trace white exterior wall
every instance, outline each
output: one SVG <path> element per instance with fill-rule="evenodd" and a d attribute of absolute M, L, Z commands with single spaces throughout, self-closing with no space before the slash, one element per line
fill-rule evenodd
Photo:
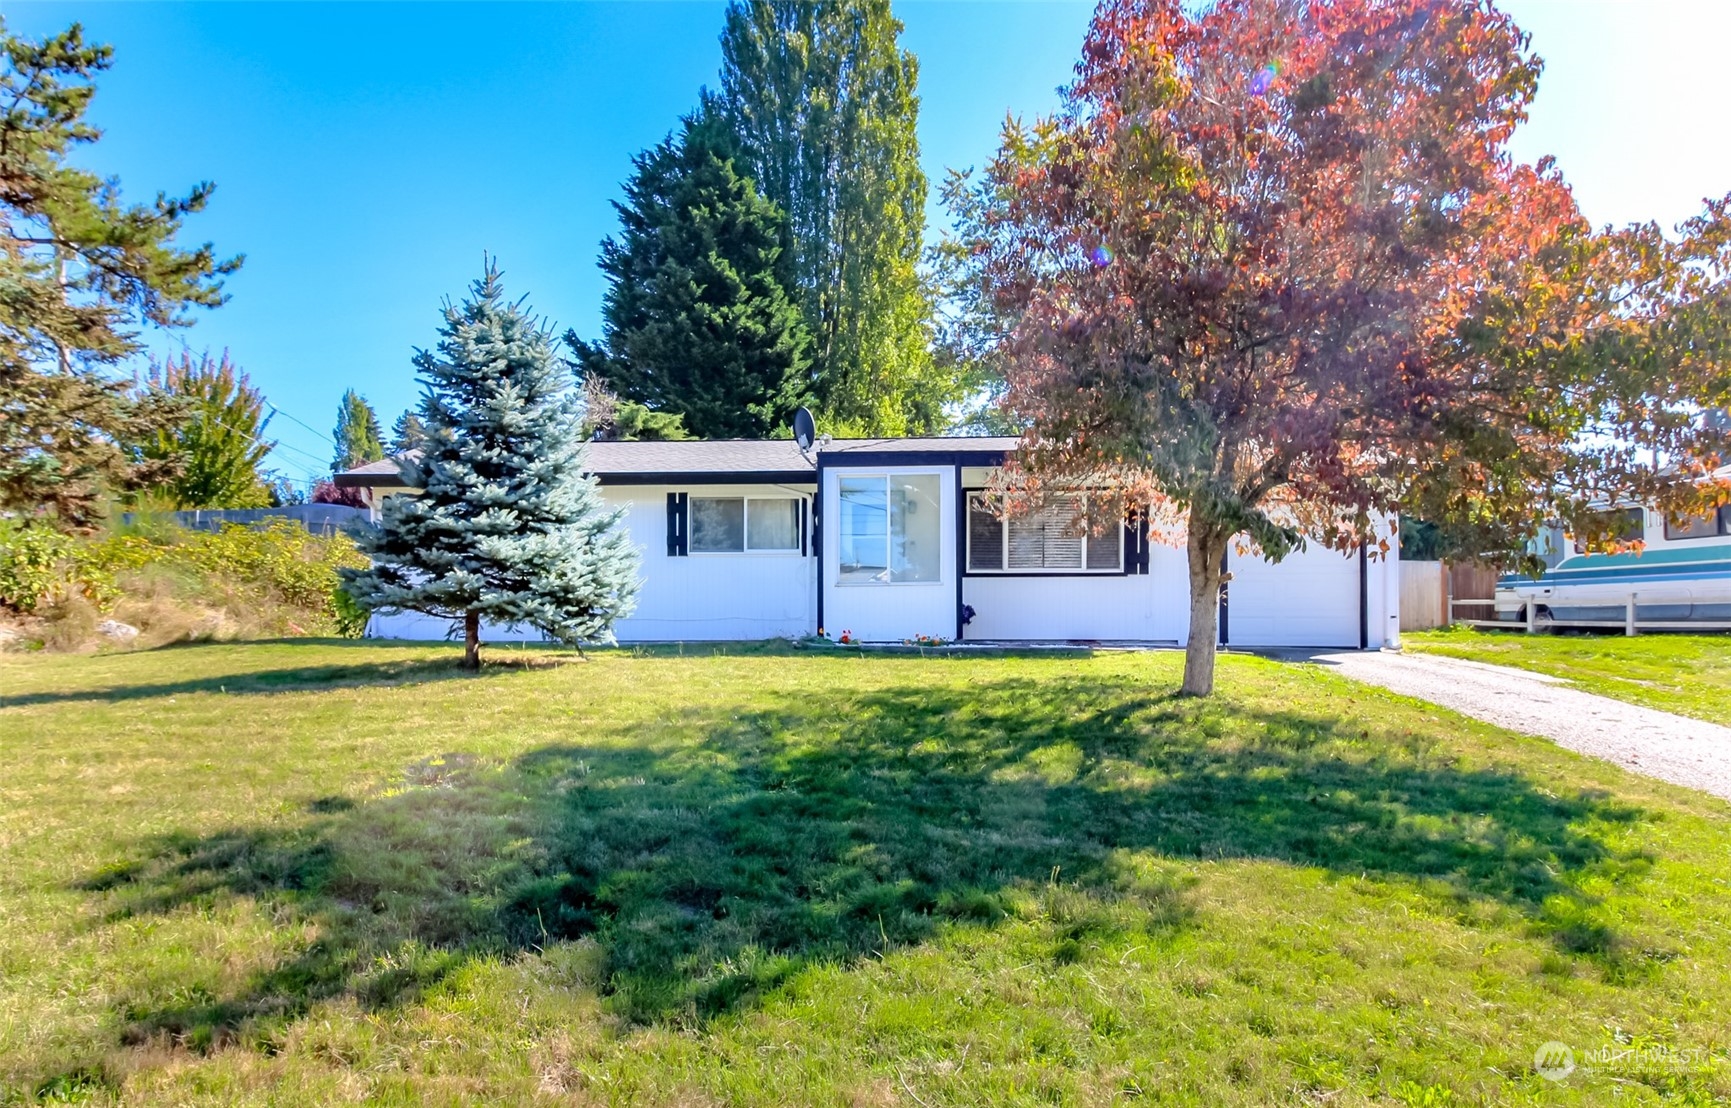
<path fill-rule="evenodd" d="M 635 612 L 615 628 L 620 642 L 749 640 L 810 634 L 818 628 L 818 591 L 823 589 L 823 625 L 833 638 L 846 630 L 865 641 L 899 641 L 921 633 L 950 639 L 956 630 L 961 547 L 953 466 L 825 467 L 823 477 L 825 542 L 821 557 L 771 553 L 666 555 L 666 497 L 669 492 L 716 496 L 813 495 L 815 486 L 744 485 L 608 486 L 603 491 L 608 503 L 627 507 L 625 525 L 640 552 L 643 583 Z M 963 640 L 1115 640 L 1182 643 L 1188 636 L 1188 573 L 1183 545 L 1156 537 L 1150 544 L 1148 574 L 1090 576 L 961 576 L 961 602 L 975 607 L 975 617 L 963 631 Z M 1358 556 L 1311 548 L 1272 566 L 1254 553 L 1229 556 L 1228 646 L 1358 647 L 1360 640 L 1360 574 Z M 934 474 L 941 490 L 941 575 L 937 582 L 841 585 L 834 527 L 841 475 Z M 1365 590 L 1370 647 L 1399 646 L 1399 550 L 1367 561 Z M 369 636 L 437 641 L 449 637 L 450 622 L 413 613 L 373 617 Z M 482 632 L 486 641 L 541 641 L 541 633 L 525 627 L 514 632 L 489 625 Z M 963 476 L 975 483 L 981 471 L 968 469 Z"/>
<path fill-rule="evenodd" d="M 971 575 L 964 580 L 964 602 L 976 609 L 973 619 L 964 629 L 965 640 L 1070 639 L 1097 640 L 1142 640 L 1163 637 L 1152 633 L 1159 623 L 1156 610 L 1160 597 L 1150 575 L 1112 575 L 1091 576 L 1005 576 Z"/>
<path fill-rule="evenodd" d="M 666 496 L 671 491 L 695 496 L 811 496 L 815 486 L 745 485 L 611 486 L 604 490 L 610 504 L 628 504 L 627 527 L 642 556 L 640 572 L 643 582 L 635 612 L 615 628 L 620 642 L 755 640 L 812 634 L 816 627 L 816 557 L 794 553 L 695 553 L 671 558 L 666 551 Z"/>
<path fill-rule="evenodd" d="M 957 612 L 957 509 L 954 466 L 833 467 L 823 470 L 822 556 L 823 628 L 834 639 L 846 631 L 865 642 L 897 642 L 921 634 L 949 639 L 955 636 Z M 839 584 L 839 546 L 836 521 L 839 517 L 839 476 L 937 475 L 941 496 L 940 579 L 933 582 Z"/>
<path fill-rule="evenodd" d="M 683 485 L 679 486 L 603 486 L 603 497 L 609 505 L 627 508 L 624 524 L 640 553 L 642 585 L 633 614 L 615 625 L 619 642 L 750 640 L 811 634 L 816 628 L 816 558 L 795 553 L 666 554 L 666 495 L 672 491 L 698 496 L 812 496 L 815 486 L 743 485 Z M 451 621 L 412 613 L 373 616 L 368 629 L 369 636 L 418 640 L 447 639 Z M 540 632 L 528 627 L 512 630 L 486 623 L 482 631 L 483 641 L 544 641 Z"/>

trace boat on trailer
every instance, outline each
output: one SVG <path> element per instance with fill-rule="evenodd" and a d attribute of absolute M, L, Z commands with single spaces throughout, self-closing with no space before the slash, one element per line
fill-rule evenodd
<path fill-rule="evenodd" d="M 1609 553 L 1588 553 L 1560 528 L 1550 528 L 1536 540 L 1534 550 L 1546 563 L 1545 573 L 1536 578 L 1520 572 L 1499 577 L 1495 598 L 1497 620 L 1534 626 L 1553 625 L 1620 627 L 1632 634 L 1637 630 L 1731 630 L 1731 504 L 1698 516 L 1676 518 L 1645 508 L 1627 508 L 1620 537 L 1624 542 L 1640 541 L 1641 548 Z"/>

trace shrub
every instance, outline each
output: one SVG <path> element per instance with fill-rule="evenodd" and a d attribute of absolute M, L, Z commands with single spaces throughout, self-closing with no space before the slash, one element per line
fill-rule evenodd
<path fill-rule="evenodd" d="M 20 612 L 31 613 L 45 600 L 51 600 L 64 579 L 74 540 L 56 531 L 11 520 L 0 520 L 0 604 Z"/>
<path fill-rule="evenodd" d="M 368 562 L 346 535 L 315 536 L 291 520 L 274 520 L 261 528 L 230 524 L 214 532 L 185 530 L 148 521 L 94 538 L 69 537 L 50 530 L 7 524 L 0 526 L 0 604 L 55 622 L 77 610 L 108 614 L 139 627 L 147 644 L 195 638 L 322 634 L 361 635 L 367 616 L 338 589 L 338 568 L 365 566 Z M 44 641 L 57 644 L 82 632 L 69 626 L 63 634 L 44 635 Z"/>

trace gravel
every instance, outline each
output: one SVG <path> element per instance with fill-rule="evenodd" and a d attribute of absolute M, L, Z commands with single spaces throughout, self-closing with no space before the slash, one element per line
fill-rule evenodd
<path fill-rule="evenodd" d="M 1345 676 L 1446 707 L 1470 717 L 1525 734 L 1547 738 L 1568 749 L 1616 763 L 1634 772 L 1731 799 L 1731 728 L 1626 703 L 1575 689 L 1558 677 L 1437 655 L 1352 651 L 1309 654 L 1303 659 L 1333 668 Z"/>

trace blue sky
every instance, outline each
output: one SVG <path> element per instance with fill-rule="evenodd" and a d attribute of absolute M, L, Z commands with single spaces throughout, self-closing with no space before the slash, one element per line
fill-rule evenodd
<path fill-rule="evenodd" d="M 219 185 L 210 209 L 189 226 L 189 238 L 248 255 L 244 269 L 228 283 L 232 301 L 178 335 L 195 350 L 227 348 L 282 413 L 271 425 L 277 467 L 302 482 L 328 465 L 337 399 L 351 385 L 371 399 L 386 425 L 418 396 L 409 359 L 413 348 L 433 342 L 441 297 L 461 294 L 488 250 L 499 256 L 509 287 L 558 324 L 596 335 L 603 284 L 594 264 L 598 242 L 616 227 L 611 206 L 634 153 L 663 136 L 718 71 L 721 3 L 511 5 L 21 4 L 5 12 L 12 29 L 35 36 L 80 19 L 93 39 L 116 46 L 116 67 L 102 80 L 91 116 L 109 133 L 84 160 L 141 199 L 208 178 Z M 1698 210 L 1701 197 L 1731 192 L 1731 143 L 1726 142 L 1722 50 L 1731 37 L 1731 4 L 1681 1 L 1508 0 L 1548 67 L 1530 121 L 1515 140 L 1520 157 L 1555 154 L 1587 217 L 1598 223 L 1653 219 L 1669 226 Z M 922 160 L 935 185 L 947 168 L 976 165 L 990 155 L 1004 114 L 1050 111 L 1077 55 L 1092 7 L 1082 3 L 912 1 L 896 6 L 920 65 Z M 153 334 L 151 348 L 166 353 L 179 341 Z"/>

